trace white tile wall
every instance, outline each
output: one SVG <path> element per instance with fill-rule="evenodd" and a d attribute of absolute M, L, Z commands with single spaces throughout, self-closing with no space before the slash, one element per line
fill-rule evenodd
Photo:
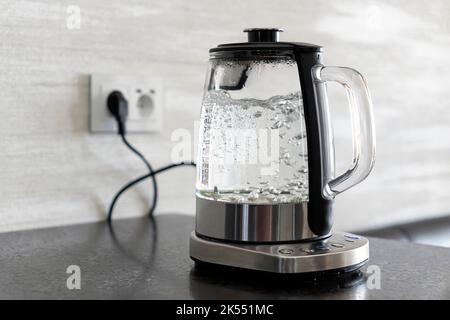
<path fill-rule="evenodd" d="M 318 43 L 325 47 L 326 64 L 351 66 L 361 71 L 368 80 L 374 101 L 378 143 L 378 154 L 375 170 L 366 182 L 337 198 L 337 229 L 367 228 L 446 214 L 450 209 L 450 3 L 445 0 L 360 1 L 356 0 L 212 1 L 201 0 L 119 1 L 8 1 L 0 0 L 0 231 L 4 231 L 92 221 L 104 218 L 106 208 L 113 194 L 122 184 L 144 172 L 144 166 L 112 135 L 91 135 L 88 131 L 88 75 L 94 73 L 145 73 L 165 78 L 165 103 L 164 132 L 160 134 L 130 136 L 130 140 L 136 144 L 157 167 L 170 161 L 171 133 L 177 128 L 191 129 L 199 113 L 208 49 L 216 44 L 245 39 L 241 29 L 256 26 L 278 26 L 286 29 L 282 39 Z M 178 212 L 189 214 L 194 212 L 194 172 L 190 167 L 167 173 L 160 177 L 159 213 Z M 339 88 L 330 87 L 337 143 L 338 168 L 344 169 L 350 157 L 346 111 L 343 94 Z M 147 206 L 150 183 L 145 183 L 126 195 L 118 206 L 117 217 L 141 215 Z M 68 5 L 77 5 L 81 10 L 81 29 L 71 31 L 66 25 Z"/>

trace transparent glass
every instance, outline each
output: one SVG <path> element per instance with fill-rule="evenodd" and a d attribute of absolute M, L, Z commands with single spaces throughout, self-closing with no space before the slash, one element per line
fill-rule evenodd
<path fill-rule="evenodd" d="M 292 56 L 261 55 L 252 59 L 212 56 L 210 60 L 201 112 L 197 172 L 197 196 L 212 200 L 236 203 L 261 204 L 288 203 L 308 201 L 308 165 L 307 142 L 303 105 L 297 65 Z"/>
<path fill-rule="evenodd" d="M 374 165 L 376 145 L 375 136 L 375 129 L 372 102 L 368 87 L 362 75 L 357 71 L 351 68 L 330 66 L 315 66 L 313 70 L 317 99 L 320 106 L 320 112 L 319 117 L 323 119 L 322 133 L 320 134 L 328 141 L 322 141 L 323 150 L 320 150 L 324 156 L 324 166 L 329 167 L 334 166 L 334 149 L 333 144 L 329 142 L 331 138 L 331 124 L 329 121 L 326 92 L 323 88 L 322 84 L 331 81 L 341 84 L 346 90 L 350 111 L 352 130 L 352 138 L 353 152 L 352 161 L 349 169 L 339 176 L 323 181 L 323 198 L 332 199 L 338 194 L 354 186 L 364 180 L 370 173 Z"/>

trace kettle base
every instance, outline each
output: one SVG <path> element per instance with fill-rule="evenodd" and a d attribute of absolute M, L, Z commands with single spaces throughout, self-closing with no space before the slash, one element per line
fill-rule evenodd
<path fill-rule="evenodd" d="M 353 271 L 358 269 L 368 261 L 369 255 L 369 243 L 366 238 L 348 233 L 336 233 L 325 239 L 306 242 L 274 243 L 236 243 L 205 239 L 192 232 L 190 239 L 190 256 L 194 261 L 244 269 L 255 270 L 281 274 L 303 274 L 325 272 L 335 273 Z"/>

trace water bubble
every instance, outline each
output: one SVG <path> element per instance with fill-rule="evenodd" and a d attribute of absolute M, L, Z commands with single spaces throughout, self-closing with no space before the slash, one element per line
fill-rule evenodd
<path fill-rule="evenodd" d="M 299 173 L 303 173 L 304 174 L 308 172 L 308 169 L 304 166 L 302 167 L 298 170 Z"/>
<path fill-rule="evenodd" d="M 276 196 L 272 194 L 269 194 L 265 195 L 265 198 L 270 201 L 274 200 L 276 197 Z"/>
<path fill-rule="evenodd" d="M 297 181 L 293 180 L 292 180 L 288 183 L 288 187 L 289 186 L 293 187 L 298 186 Z"/>
<path fill-rule="evenodd" d="M 300 187 L 304 186 L 304 183 L 303 182 L 298 180 L 292 179 L 288 184 L 288 186 L 293 187 Z"/>
<path fill-rule="evenodd" d="M 258 118 L 262 116 L 262 112 L 261 111 L 257 111 L 253 114 L 254 116 L 254 117 Z"/>
<path fill-rule="evenodd" d="M 266 108 L 272 111 L 276 110 L 276 106 L 271 104 L 272 105 L 268 105 Z"/>
<path fill-rule="evenodd" d="M 275 188 L 274 187 L 271 191 L 272 194 L 277 195 L 281 194 L 281 190 Z"/>
<path fill-rule="evenodd" d="M 280 157 L 281 160 L 285 160 L 290 159 L 290 153 L 288 151 L 284 151 L 280 156 Z"/>
<path fill-rule="evenodd" d="M 285 151 L 281 154 L 280 159 L 280 160 L 284 162 L 286 165 L 291 166 L 292 164 L 291 160 L 291 156 L 289 152 Z"/>
<path fill-rule="evenodd" d="M 249 196 L 248 194 L 248 199 L 251 201 L 253 201 L 259 198 L 260 194 L 259 194 L 258 190 L 253 190 L 255 191 L 250 192 Z"/>
<path fill-rule="evenodd" d="M 302 133 L 304 134 L 300 134 L 288 139 L 288 143 L 299 146 L 300 145 L 303 143 L 303 139 L 306 137 L 306 133 Z"/>
<path fill-rule="evenodd" d="M 281 100 L 277 102 L 277 105 L 280 107 L 286 106 L 285 105 L 289 102 L 286 100 Z"/>
<path fill-rule="evenodd" d="M 283 121 L 279 120 L 275 122 L 271 127 L 271 129 L 278 129 L 282 127 L 283 127 L 284 123 Z"/>
<path fill-rule="evenodd" d="M 285 101 L 284 106 L 282 109 L 282 112 L 285 116 L 287 121 L 292 122 L 293 122 L 299 119 L 300 117 L 300 113 L 298 108 L 294 103 L 289 101 Z"/>
<path fill-rule="evenodd" d="M 276 197 L 273 200 L 276 202 L 284 203 L 288 202 L 287 197 L 284 195 L 280 195 Z"/>
<path fill-rule="evenodd" d="M 268 120 L 272 121 L 276 121 L 279 120 L 279 116 L 280 115 L 276 114 Z"/>
<path fill-rule="evenodd" d="M 297 140 L 301 140 L 305 138 L 306 138 L 306 133 L 302 133 L 300 134 L 299 134 L 293 137 L 293 138 Z"/>

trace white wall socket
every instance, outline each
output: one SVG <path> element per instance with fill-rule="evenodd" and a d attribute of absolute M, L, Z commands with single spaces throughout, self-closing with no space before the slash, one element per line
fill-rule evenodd
<path fill-rule="evenodd" d="M 93 74 L 90 80 L 90 131 L 96 133 L 117 133 L 117 123 L 107 108 L 106 103 L 108 95 L 115 90 L 121 91 L 128 102 L 129 109 L 128 118 L 126 126 L 127 132 L 158 132 L 162 130 L 163 88 L 161 79 L 152 77 L 125 75 Z"/>

